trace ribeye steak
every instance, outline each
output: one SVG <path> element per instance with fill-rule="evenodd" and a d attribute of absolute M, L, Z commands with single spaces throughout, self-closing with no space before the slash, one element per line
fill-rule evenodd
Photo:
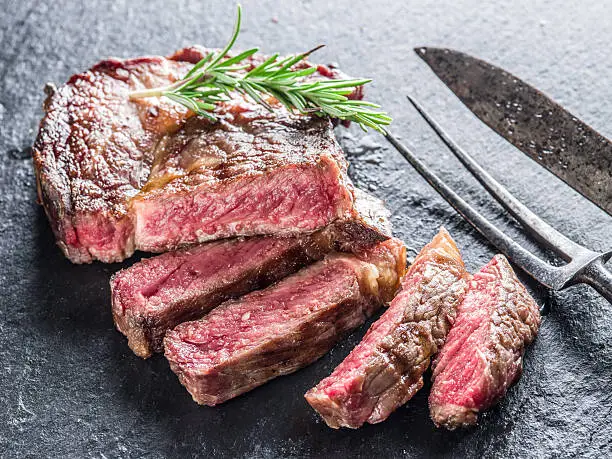
<path fill-rule="evenodd" d="M 73 262 L 119 261 L 131 255 L 135 249 L 160 252 L 189 244 L 227 237 L 269 234 L 287 235 L 314 231 L 341 217 L 350 219 L 354 211 L 353 189 L 346 175 L 347 164 L 336 140 L 330 119 L 292 114 L 270 98 L 271 112 L 239 95 L 220 105 L 215 112 L 220 121 L 213 123 L 164 98 L 129 99 L 129 91 L 168 84 L 180 78 L 207 52 L 203 48 L 182 49 L 170 57 L 147 57 L 123 60 L 113 59 L 102 61 L 86 72 L 75 76 L 58 89 L 51 89 L 45 104 L 45 113 L 33 150 L 39 197 L 45 209 L 60 247 Z M 335 77 L 338 72 L 320 65 L 315 78 Z"/>
<path fill-rule="evenodd" d="M 154 352 L 162 352 L 162 342 L 165 332 L 182 322 L 199 318 L 223 301 L 266 286 L 321 258 L 332 250 L 351 251 L 368 254 L 372 246 L 390 237 L 388 214 L 382 202 L 356 189 L 357 203 L 360 217 L 349 221 L 339 220 L 325 228 L 314 233 L 290 237 L 259 236 L 210 242 L 144 259 L 115 274 L 111 281 L 113 315 L 117 328 L 128 337 L 130 348 L 140 357 L 148 357 Z"/>

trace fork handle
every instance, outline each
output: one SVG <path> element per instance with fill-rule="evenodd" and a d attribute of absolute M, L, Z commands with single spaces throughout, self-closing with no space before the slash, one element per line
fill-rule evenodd
<path fill-rule="evenodd" d="M 591 263 L 578 275 L 576 280 L 579 282 L 588 284 L 604 297 L 606 300 L 612 304 L 612 273 L 605 267 L 603 262 L 600 258 Z"/>

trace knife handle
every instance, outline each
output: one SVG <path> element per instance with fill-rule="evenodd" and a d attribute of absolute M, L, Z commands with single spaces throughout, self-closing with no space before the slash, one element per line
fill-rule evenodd
<path fill-rule="evenodd" d="M 605 267 L 603 262 L 601 259 L 597 259 L 588 265 L 576 279 L 578 282 L 585 283 L 591 286 L 609 302 L 612 304 L 612 273 Z"/>

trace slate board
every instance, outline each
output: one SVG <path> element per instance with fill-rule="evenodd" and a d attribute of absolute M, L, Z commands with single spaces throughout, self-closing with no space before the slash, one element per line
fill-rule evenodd
<path fill-rule="evenodd" d="M 584 286 L 551 296 L 529 282 L 540 303 L 548 302 L 551 312 L 545 319 L 538 340 L 527 352 L 524 377 L 475 429 L 451 433 L 436 429 L 427 417 L 427 387 L 386 422 L 355 431 L 327 429 L 305 402 L 301 395 L 336 366 L 365 333 L 365 326 L 317 363 L 216 408 L 198 407 L 189 397 L 162 357 L 144 361 L 131 354 L 122 335 L 114 330 L 110 313 L 108 279 L 121 265 L 72 266 L 56 248 L 44 214 L 35 201 L 35 185 L 29 153 L 40 117 L 44 82 L 63 83 L 71 74 L 85 70 L 103 57 L 166 53 L 195 42 L 214 47 L 224 44 L 235 15 L 232 2 L 154 0 L 78 2 L 63 0 L 48 2 L 2 0 L 0 4 L 0 248 L 0 457 L 539 457 L 604 456 L 612 450 L 612 307 Z M 395 118 L 394 131 L 412 146 L 423 159 L 518 240 L 534 246 L 446 153 L 403 98 L 407 92 L 417 97 L 463 146 L 530 207 L 574 239 L 601 251 L 612 236 L 612 219 L 497 137 L 469 113 L 412 52 L 414 45 L 451 46 L 496 63 L 538 86 L 609 137 L 612 132 L 612 64 L 609 49 L 612 23 L 606 2 L 587 1 L 561 7 L 550 1 L 481 2 L 477 1 L 305 1 L 281 2 L 244 0 L 244 28 L 238 47 L 261 46 L 264 51 L 297 52 L 322 42 L 328 45 L 316 58 L 323 62 L 336 62 L 349 73 L 375 78 L 367 97 L 382 104 Z M 352 164 L 351 174 L 358 185 L 387 200 L 397 232 L 415 252 L 444 224 L 456 237 L 470 269 L 475 270 L 493 255 L 493 249 L 466 224 L 377 136 L 353 128 L 337 132 Z"/>

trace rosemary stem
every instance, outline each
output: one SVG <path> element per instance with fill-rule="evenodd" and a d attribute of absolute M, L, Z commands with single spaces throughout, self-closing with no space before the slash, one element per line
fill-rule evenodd
<path fill-rule="evenodd" d="M 153 88 L 143 89 L 144 90 L 131 91 L 129 94 L 130 99 L 134 99 L 150 97 L 160 97 L 164 95 L 164 93 L 172 91 L 184 84 L 185 80 L 179 80 L 167 86 Z"/>
<path fill-rule="evenodd" d="M 129 95 L 130 99 L 135 99 L 151 97 L 161 97 L 167 90 L 171 89 L 170 85 L 165 87 L 161 87 L 141 90 L 135 91 L 130 92 Z"/>

